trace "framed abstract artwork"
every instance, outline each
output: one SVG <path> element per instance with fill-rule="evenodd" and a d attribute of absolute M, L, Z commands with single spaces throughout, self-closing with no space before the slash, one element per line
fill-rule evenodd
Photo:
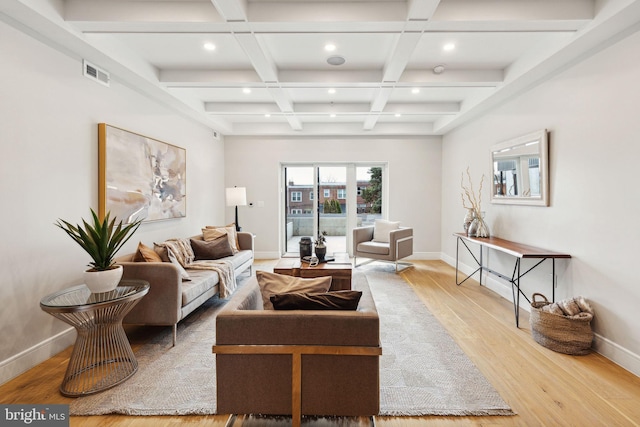
<path fill-rule="evenodd" d="M 102 219 L 109 211 L 111 216 L 128 223 L 138 218 L 144 218 L 144 222 L 185 217 L 186 213 L 186 149 L 148 137 L 102 123 L 98 126 L 99 144 L 99 214 Z"/>

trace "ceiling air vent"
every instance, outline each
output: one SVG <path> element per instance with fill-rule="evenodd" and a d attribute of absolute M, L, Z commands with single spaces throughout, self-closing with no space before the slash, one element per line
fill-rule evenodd
<path fill-rule="evenodd" d="M 108 87 L 110 86 L 110 76 L 108 72 L 99 68 L 85 60 L 83 60 L 83 70 L 84 76 Z"/>

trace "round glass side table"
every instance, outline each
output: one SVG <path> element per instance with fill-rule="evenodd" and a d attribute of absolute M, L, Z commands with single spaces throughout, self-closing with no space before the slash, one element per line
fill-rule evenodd
<path fill-rule="evenodd" d="M 149 290 L 149 282 L 138 280 L 122 280 L 115 290 L 103 293 L 91 293 L 85 285 L 80 285 L 57 292 L 43 298 L 40 302 L 41 309 L 55 317 L 75 327 L 77 331 L 77 336 L 72 353 L 60 390 L 63 395 L 74 397 L 87 395 L 102 391 L 121 383 L 130 377 L 137 371 L 138 365 L 122 325 L 123 318 Z"/>

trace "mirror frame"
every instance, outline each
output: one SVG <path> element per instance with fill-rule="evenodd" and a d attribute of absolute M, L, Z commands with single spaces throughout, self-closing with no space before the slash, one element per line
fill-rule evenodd
<path fill-rule="evenodd" d="M 494 204 L 511 204 L 522 205 L 549 206 L 549 190 L 548 139 L 548 131 L 543 129 L 518 137 L 493 145 L 490 152 L 491 162 L 491 202 Z M 500 151 L 525 144 L 535 140 L 539 141 L 540 166 L 540 197 L 506 196 L 500 196 L 496 194 L 496 188 L 494 182 L 494 153 Z"/>

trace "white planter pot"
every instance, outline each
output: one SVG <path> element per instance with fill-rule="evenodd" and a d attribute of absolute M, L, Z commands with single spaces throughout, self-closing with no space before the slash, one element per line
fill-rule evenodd
<path fill-rule="evenodd" d="M 121 265 L 119 265 L 112 269 L 101 271 L 85 271 L 83 277 L 85 285 L 89 288 L 92 293 L 100 293 L 112 291 L 116 288 L 122 277 L 123 273 L 123 269 Z"/>

